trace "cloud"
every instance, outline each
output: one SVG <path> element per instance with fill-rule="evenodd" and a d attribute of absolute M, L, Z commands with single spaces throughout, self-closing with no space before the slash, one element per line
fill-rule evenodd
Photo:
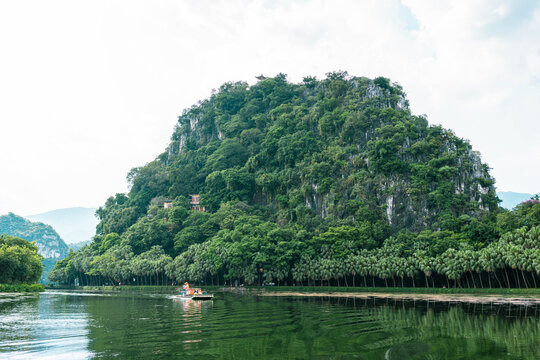
<path fill-rule="evenodd" d="M 428 115 L 430 121 L 455 130 L 458 136 L 468 138 L 492 168 L 501 189 L 537 193 L 538 168 L 528 166 L 531 160 L 539 157 L 540 124 L 537 120 L 540 77 L 539 11 L 536 2 L 480 1 L 475 2 L 396 0 L 370 1 L 334 1 L 324 0 L 276 1 L 218 0 L 149 2 L 132 0 L 83 2 L 55 1 L 3 2 L 0 6 L 0 45 L 5 56 L 0 58 L 0 151 L 4 175 L 0 181 L 0 212 L 36 213 L 66 206 L 94 206 L 102 204 L 108 195 L 126 190 L 125 176 L 130 168 L 149 162 L 165 148 L 177 117 L 183 109 L 205 98 L 225 81 L 242 80 L 253 82 L 259 73 L 269 76 L 284 72 L 295 82 L 307 75 L 323 77 L 326 72 L 342 69 L 352 74 L 372 77 L 382 75 L 400 83 L 408 93 L 413 112 Z"/>
<path fill-rule="evenodd" d="M 540 105 L 534 101 L 540 93 L 534 69 L 540 45 L 536 40 L 540 32 L 538 17 L 538 4 L 499 1 L 453 2 L 438 3 L 432 2 L 404 1 L 422 24 L 418 35 L 434 53 L 434 58 L 425 65 L 423 77 L 418 77 L 418 81 L 430 90 L 426 92 L 412 84 L 411 104 L 416 108 L 422 107 L 433 121 L 454 129 L 459 136 L 469 138 L 476 150 L 481 151 L 485 159 L 492 167 L 500 189 L 527 189 L 534 192 L 537 187 L 538 170 L 530 170 L 530 159 L 539 157 L 538 149 L 540 126 L 535 117 Z M 507 29 L 502 24 L 513 24 Z"/>

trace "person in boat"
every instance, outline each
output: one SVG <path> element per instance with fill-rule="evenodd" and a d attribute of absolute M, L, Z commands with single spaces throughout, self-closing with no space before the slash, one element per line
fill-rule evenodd
<path fill-rule="evenodd" d="M 182 288 L 185 293 L 185 294 L 189 295 L 193 295 L 191 294 L 192 290 L 189 287 L 189 283 L 187 282 L 185 282 Z"/>

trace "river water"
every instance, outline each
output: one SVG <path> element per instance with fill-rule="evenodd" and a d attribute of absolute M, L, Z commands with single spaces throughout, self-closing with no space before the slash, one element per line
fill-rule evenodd
<path fill-rule="evenodd" d="M 540 359 L 540 310 L 537 306 L 495 305 L 415 301 L 339 298 L 262 297 L 218 291 L 213 301 L 177 300 L 168 295 L 139 292 L 125 293 L 87 293 L 72 291 L 49 291 L 40 294 L 24 295 L 0 295 L 0 359 L 173 359 L 178 358 L 201 359 Z"/>

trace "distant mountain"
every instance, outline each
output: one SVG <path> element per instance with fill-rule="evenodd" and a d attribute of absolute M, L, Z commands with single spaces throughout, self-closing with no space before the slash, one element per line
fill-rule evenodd
<path fill-rule="evenodd" d="M 89 240 L 96 234 L 96 225 L 98 224 L 98 220 L 94 215 L 97 208 L 74 207 L 54 210 L 40 214 L 25 216 L 29 220 L 41 222 L 52 226 L 68 244 L 77 243 Z"/>
<path fill-rule="evenodd" d="M 499 205 L 507 209 L 512 209 L 517 205 L 522 202 L 527 200 L 536 195 L 534 194 L 525 193 L 509 192 L 498 192 L 497 195 L 502 201 L 503 202 Z"/>
<path fill-rule="evenodd" d="M 75 243 L 71 243 L 68 245 L 71 250 L 75 251 L 85 246 L 90 244 L 91 242 L 91 240 L 85 240 L 87 241 L 83 241 Z"/>
<path fill-rule="evenodd" d="M 8 215 L 0 216 L 0 234 L 7 234 L 21 238 L 30 241 L 35 241 L 38 248 L 38 253 L 45 258 L 43 262 L 45 266 L 42 276 L 41 281 L 46 283 L 48 273 L 54 266 L 57 261 L 63 259 L 68 255 L 69 249 L 67 245 L 53 228 L 49 225 L 38 222 L 32 222 L 20 216 L 10 213 Z"/>

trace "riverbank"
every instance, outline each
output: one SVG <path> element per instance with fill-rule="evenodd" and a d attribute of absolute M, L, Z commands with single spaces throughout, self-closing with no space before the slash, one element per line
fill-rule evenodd
<path fill-rule="evenodd" d="M 372 298 L 417 301 L 456 302 L 471 303 L 494 304 L 531 305 L 540 305 L 540 289 L 493 289 L 433 288 L 385 288 L 375 287 L 362 288 L 324 287 L 265 287 L 259 296 L 276 297 L 308 297 L 331 298 L 352 298 L 363 299 Z"/>
<path fill-rule="evenodd" d="M 289 296 L 284 294 L 305 294 L 305 296 L 337 296 L 341 297 L 358 296 L 366 297 L 380 296 L 391 297 L 407 295 L 415 295 L 413 297 L 432 295 L 466 295 L 471 297 L 486 296 L 518 297 L 533 298 L 540 299 L 540 288 L 526 289 L 484 288 L 416 288 L 384 287 L 348 287 L 292 286 L 250 286 L 242 287 L 191 285 L 193 287 L 201 287 L 205 290 L 210 291 L 229 291 L 245 293 L 262 294 L 269 296 L 272 294 L 278 294 L 275 296 Z M 181 289 L 181 285 L 169 286 L 155 286 L 151 285 L 145 286 L 121 285 L 119 286 L 48 286 L 47 289 L 91 291 L 113 291 L 118 292 L 141 291 L 155 293 L 175 293 Z"/>
<path fill-rule="evenodd" d="M 160 285 L 158 286 L 150 285 L 146 286 L 126 285 L 114 286 L 106 285 L 101 286 L 47 286 L 46 289 L 49 290 L 67 290 L 90 291 L 112 291 L 116 292 L 123 291 L 121 292 L 137 291 L 141 291 L 155 293 L 173 293 L 177 292 L 181 289 L 181 285 L 173 286 L 164 286 Z"/>
<path fill-rule="evenodd" d="M 0 284 L 0 293 L 18 293 L 37 292 L 41 292 L 45 291 L 45 287 L 41 284 Z"/>
<path fill-rule="evenodd" d="M 267 292 L 291 292 L 314 293 L 369 293 L 412 294 L 454 294 L 477 295 L 494 295 L 517 296 L 536 296 L 540 298 L 540 288 L 531 288 L 527 289 L 521 288 L 435 288 L 430 288 L 390 287 L 337 287 L 315 286 L 266 286 L 264 287 L 247 287 L 262 289 Z"/>
<path fill-rule="evenodd" d="M 501 304 L 524 305 L 540 305 L 540 296 L 518 296 L 486 295 L 450 294 L 424 294 L 400 293 L 364 292 L 360 293 L 340 292 L 316 292 L 312 293 L 300 292 L 264 292 L 259 296 L 274 297 L 308 297 L 331 298 L 350 298 L 363 299 L 374 298 L 400 300 L 423 301 L 446 302 L 480 303 L 483 304 Z"/>

